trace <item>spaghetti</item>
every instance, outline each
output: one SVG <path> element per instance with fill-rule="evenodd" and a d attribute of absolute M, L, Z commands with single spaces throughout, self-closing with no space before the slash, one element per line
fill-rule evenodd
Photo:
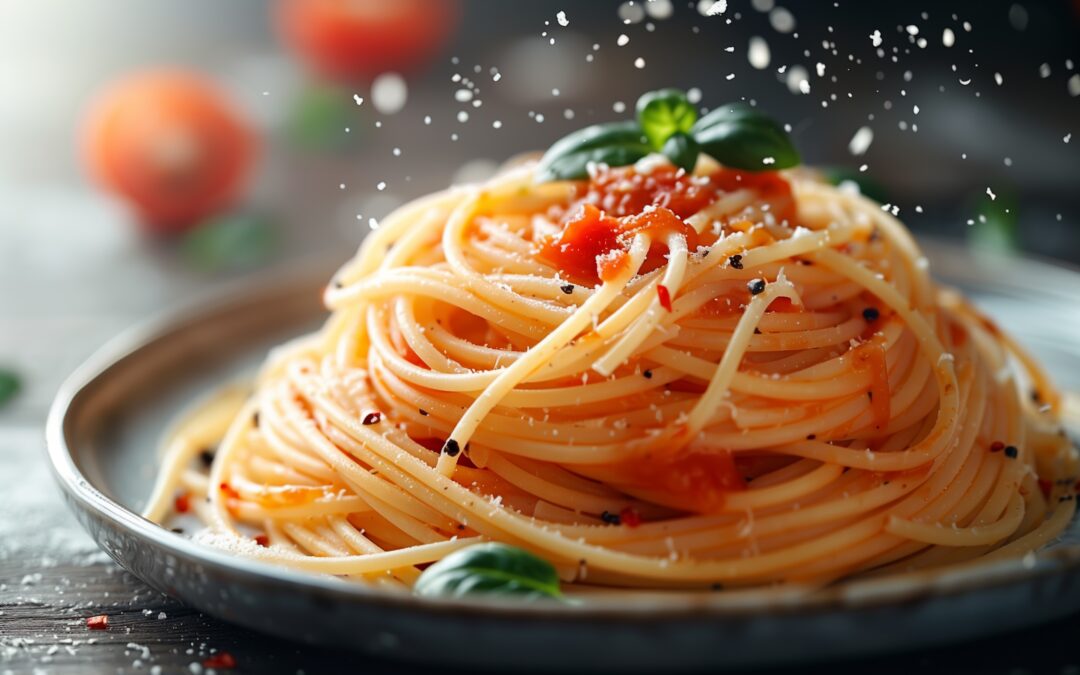
<path fill-rule="evenodd" d="M 249 398 L 233 393 L 188 419 L 172 438 L 145 516 L 160 523 L 182 504 L 237 551 L 301 570 L 338 575 L 384 586 L 410 586 L 426 565 L 475 542 L 495 539 L 547 558 L 572 585 L 657 588 L 736 587 L 781 582 L 826 583 L 866 571 L 908 570 L 1028 552 L 1056 537 L 1071 520 L 1077 463 L 1058 419 L 1060 398 L 1034 360 L 955 292 L 932 284 L 920 250 L 900 222 L 866 198 L 822 183 L 804 171 L 750 173 L 726 169 L 703 155 L 689 174 L 652 155 L 627 168 L 593 167 L 588 180 L 535 183 L 533 163 L 507 171 L 486 184 L 452 189 L 408 204 L 386 219 L 324 291 L 332 315 L 322 330 L 274 351 Z"/>

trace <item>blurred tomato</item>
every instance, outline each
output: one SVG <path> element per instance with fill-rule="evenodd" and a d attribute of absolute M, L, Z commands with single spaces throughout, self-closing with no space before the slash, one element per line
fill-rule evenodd
<path fill-rule="evenodd" d="M 177 231 L 223 208 L 236 197 L 251 168 L 257 141 L 247 122 L 229 105 L 221 91 L 201 76 L 183 71 L 165 70 L 141 73 L 122 80 L 104 93 L 91 110 L 85 132 L 84 150 L 90 170 L 107 188 L 131 201 L 147 225 L 158 231 Z"/>
<path fill-rule="evenodd" d="M 279 0 L 276 15 L 278 29 L 284 41 L 319 73 L 331 78 L 349 80 L 368 80 L 385 71 L 409 71 L 427 63 L 445 42 L 457 22 L 459 7 L 456 0 Z"/>

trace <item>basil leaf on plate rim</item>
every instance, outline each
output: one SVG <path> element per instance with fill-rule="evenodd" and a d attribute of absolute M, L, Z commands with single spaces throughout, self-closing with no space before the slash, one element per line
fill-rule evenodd
<path fill-rule="evenodd" d="M 413 588 L 414 594 L 426 597 L 462 597 L 475 594 L 498 595 L 511 595 L 531 600 L 545 598 L 560 599 L 562 595 L 556 570 L 549 562 L 522 549 L 497 542 L 487 542 L 460 549 L 431 565 L 418 578 Z"/>
<path fill-rule="evenodd" d="M 2 406 L 15 396 L 21 387 L 21 383 L 18 375 L 11 371 L 0 369 L 0 406 Z"/>
<path fill-rule="evenodd" d="M 650 153 L 658 151 L 679 167 L 691 172 L 700 153 L 704 152 L 725 166 L 748 171 L 767 171 L 789 168 L 800 164 L 800 157 L 786 131 L 776 122 L 743 102 L 722 105 L 698 120 L 696 110 L 682 91 L 675 89 L 661 89 L 643 94 L 636 103 L 636 121 L 624 121 L 593 125 L 569 134 L 551 146 L 541 159 L 536 178 L 542 182 L 554 180 L 575 180 L 587 178 L 590 163 L 620 166 L 632 164 Z"/>

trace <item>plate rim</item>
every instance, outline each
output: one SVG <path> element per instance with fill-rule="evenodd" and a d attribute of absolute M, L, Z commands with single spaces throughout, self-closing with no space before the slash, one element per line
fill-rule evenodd
<path fill-rule="evenodd" d="M 643 591 L 630 603 L 592 595 L 587 603 L 540 602 L 524 603 L 500 597 L 431 598 L 351 584 L 323 575 L 303 572 L 222 551 L 171 532 L 108 497 L 79 469 L 67 433 L 77 413 L 79 400 L 110 371 L 178 331 L 206 320 L 208 316 L 265 297 L 283 296 L 300 283 L 316 281 L 314 274 L 340 266 L 340 255 L 330 258 L 306 259 L 284 268 L 233 281 L 205 292 L 134 324 L 103 344 L 64 380 L 51 404 L 45 426 L 46 446 L 51 472 L 70 503 L 110 523 L 143 545 L 151 544 L 168 554 L 224 572 L 241 575 L 253 581 L 287 585 L 303 592 L 330 594 L 364 604 L 425 612 L 575 621 L 609 621 L 636 623 L 643 619 L 668 621 L 757 617 L 763 613 L 804 615 L 888 606 L 920 599 L 957 596 L 1055 576 L 1080 573 L 1080 543 L 1063 543 L 1037 552 L 1038 565 L 1026 564 L 1022 558 L 972 562 L 955 567 L 847 581 L 807 591 L 761 587 L 723 591 Z M 1080 268 L 1023 255 L 1007 257 L 988 255 L 986 259 L 1033 265 L 1049 273 L 1080 277 Z M 926 236 L 919 238 L 920 249 L 934 248 L 943 255 L 960 255 L 976 261 L 980 258 L 961 244 Z"/>

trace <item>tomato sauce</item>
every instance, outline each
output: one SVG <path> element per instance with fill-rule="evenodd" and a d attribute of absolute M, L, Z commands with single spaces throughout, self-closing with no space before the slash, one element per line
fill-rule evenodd
<path fill-rule="evenodd" d="M 890 404 L 891 395 L 889 385 L 885 345 L 883 339 L 875 338 L 858 346 L 852 351 L 853 365 L 856 371 L 869 372 L 871 382 L 868 390 L 875 429 L 881 431 L 885 429 L 890 419 Z"/>
<path fill-rule="evenodd" d="M 660 167 L 647 174 L 639 174 L 631 166 L 604 170 L 581 188 L 578 200 L 561 214 L 564 229 L 558 235 L 539 242 L 539 257 L 559 269 L 564 276 L 577 283 L 594 285 L 615 278 L 624 271 L 629 259 L 627 253 L 635 234 L 648 233 L 653 244 L 640 272 L 646 273 L 665 265 L 667 250 L 664 240 L 668 234 L 677 233 L 686 235 L 688 248 L 695 251 L 703 238 L 683 221 L 707 206 L 725 193 L 746 188 L 756 189 L 771 205 L 776 218 L 786 218 L 794 215 L 791 185 L 776 172 L 745 172 L 725 169 L 706 176 L 693 176 L 672 167 Z"/>
<path fill-rule="evenodd" d="M 746 484 L 730 452 L 725 451 L 713 453 L 697 453 L 685 454 L 675 457 L 661 457 L 639 458 L 631 469 L 632 479 L 643 487 L 663 493 L 670 497 L 670 502 L 689 511 L 701 513 L 716 512 L 723 507 L 726 493 L 746 490 Z"/>

